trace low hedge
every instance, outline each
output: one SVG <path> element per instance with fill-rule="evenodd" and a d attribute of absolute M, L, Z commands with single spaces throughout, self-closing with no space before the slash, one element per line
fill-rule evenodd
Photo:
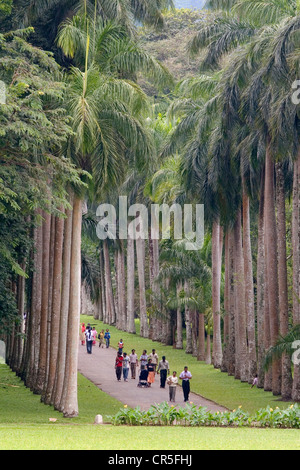
<path fill-rule="evenodd" d="M 300 429 L 300 407 L 298 404 L 292 405 L 284 410 L 278 408 L 272 409 L 269 405 L 266 409 L 261 409 L 251 416 L 248 412 L 243 411 L 241 406 L 235 410 L 231 411 L 213 413 L 209 411 L 204 407 L 198 407 L 191 402 L 184 407 L 171 406 L 166 402 L 153 405 L 146 412 L 139 407 L 132 409 L 126 405 L 115 415 L 109 417 L 109 421 L 116 426 L 124 425 L 139 426 L 166 426 L 177 425 L 194 427 L 199 426 L 240 427 L 251 427 L 293 429 Z"/>

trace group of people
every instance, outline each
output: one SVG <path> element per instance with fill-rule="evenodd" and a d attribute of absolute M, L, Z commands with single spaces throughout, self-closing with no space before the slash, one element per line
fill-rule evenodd
<path fill-rule="evenodd" d="M 182 388 L 185 402 L 189 401 L 190 386 L 190 382 L 192 375 L 189 371 L 186 365 L 183 371 L 178 378 L 176 370 L 170 375 L 169 363 L 164 355 L 160 361 L 155 349 L 148 355 L 145 349 L 139 359 L 134 348 L 129 355 L 124 351 L 124 344 L 123 339 L 119 339 L 117 355 L 115 362 L 115 367 L 116 377 L 118 381 L 122 381 L 122 375 L 124 381 L 128 383 L 129 371 L 131 372 L 131 379 L 136 380 L 138 367 L 140 366 L 140 372 L 146 371 L 147 383 L 150 388 L 155 381 L 156 374 L 160 376 L 160 388 L 165 389 L 167 383 L 169 387 L 169 398 L 170 402 L 175 402 L 176 392 L 179 379 L 182 380 Z M 99 341 L 99 348 L 110 347 L 111 336 L 109 329 L 103 330 L 98 334 L 95 327 L 90 324 L 81 323 L 80 337 L 81 345 L 86 345 L 88 355 L 92 353 L 92 348 L 97 342 L 97 337 Z"/>
<path fill-rule="evenodd" d="M 106 348 L 109 348 L 110 344 L 111 335 L 110 334 L 109 329 L 103 330 L 98 334 L 95 327 L 88 323 L 86 326 L 85 323 L 81 323 L 80 327 L 81 329 L 80 333 L 80 337 L 81 345 L 86 345 L 87 351 L 88 354 L 92 354 L 92 349 L 93 345 L 96 345 L 96 340 L 98 336 L 99 342 L 99 348 L 104 347 L 104 343 L 106 344 Z"/>
<path fill-rule="evenodd" d="M 172 375 L 170 375 L 170 366 L 164 355 L 160 362 L 155 349 L 148 355 L 146 350 L 143 350 L 143 352 L 139 359 L 134 348 L 129 356 L 123 351 L 124 345 L 122 338 L 119 340 L 117 356 L 115 362 L 115 366 L 116 376 L 118 381 L 122 381 L 122 375 L 125 382 L 128 382 L 129 370 L 131 371 L 131 379 L 135 380 L 136 378 L 138 366 L 140 365 L 140 371 L 147 371 L 147 380 L 149 388 L 154 383 L 156 374 L 160 374 L 160 388 L 164 389 L 168 384 L 169 388 L 169 402 L 175 402 L 176 392 L 179 379 L 182 380 L 182 387 L 185 402 L 189 401 L 190 387 L 190 380 L 192 379 L 192 375 L 189 371 L 187 366 L 185 366 L 183 371 L 178 377 L 176 371 L 173 371 Z"/>

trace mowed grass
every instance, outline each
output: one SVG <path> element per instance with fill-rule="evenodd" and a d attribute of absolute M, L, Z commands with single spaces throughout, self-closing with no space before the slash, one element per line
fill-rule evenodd
<path fill-rule="evenodd" d="M 114 415 L 123 405 L 117 400 L 104 393 L 88 380 L 80 374 L 78 374 L 78 395 L 79 417 L 72 419 L 63 418 L 63 415 L 52 407 L 41 403 L 40 396 L 32 393 L 15 374 L 11 371 L 7 365 L 0 365 L 0 424 L 49 424 L 49 418 L 55 418 L 57 424 L 93 424 L 96 414 L 101 414 L 106 421 L 108 416 Z"/>
<path fill-rule="evenodd" d="M 111 346 L 117 348 L 118 342 L 122 338 L 124 342 L 124 352 L 130 353 L 132 349 L 135 349 L 139 357 L 145 348 L 149 354 L 154 348 L 158 354 L 160 359 L 164 354 L 169 362 L 171 371 L 176 370 L 178 374 L 182 371 L 186 364 L 194 377 L 191 382 L 191 391 L 201 395 L 231 410 L 235 409 L 241 405 L 245 411 L 253 413 L 261 408 L 265 408 L 269 405 L 272 407 L 286 408 L 293 403 L 281 401 L 279 397 L 274 397 L 272 393 L 255 388 L 251 389 L 251 385 L 243 383 L 215 369 L 211 366 L 199 361 L 191 355 L 187 355 L 183 350 L 177 350 L 170 346 L 166 346 L 141 337 L 137 334 L 131 334 L 121 331 L 114 327 L 106 325 L 90 316 L 82 315 L 81 322 L 90 323 L 96 327 L 98 333 L 103 329 L 109 328 L 111 335 Z M 139 330 L 139 325 L 137 321 L 137 333 Z"/>
<path fill-rule="evenodd" d="M 45 406 L 38 395 L 34 395 L 6 365 L 0 365 L 0 450 L 179 450 L 251 450 L 300 450 L 300 435 L 299 430 L 208 428 L 162 427 L 136 427 L 104 425 L 97 426 L 93 424 L 95 415 L 100 413 L 104 416 L 115 414 L 122 406 L 118 401 L 108 396 L 79 374 L 78 379 L 79 406 L 80 416 L 72 420 L 63 418 L 62 414 L 54 410 L 52 406 Z M 57 422 L 49 422 L 49 418 L 56 418 Z"/>
<path fill-rule="evenodd" d="M 210 428 L 158 427 L 114 427 L 110 425 L 96 426 L 80 425 L 76 426 L 66 425 L 22 425 L 0 425 L 0 450 L 109 450 L 113 449 L 112 456 L 116 450 L 182 450 L 186 452 L 190 450 L 300 450 L 299 430 L 249 429 Z"/>

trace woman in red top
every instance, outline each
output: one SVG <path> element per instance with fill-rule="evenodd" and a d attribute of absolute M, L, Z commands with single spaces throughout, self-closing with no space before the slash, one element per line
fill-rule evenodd
<path fill-rule="evenodd" d="M 122 371 L 123 362 L 123 358 L 122 354 L 118 352 L 115 362 L 115 367 L 117 380 L 120 381 L 121 381 Z"/>
<path fill-rule="evenodd" d="M 81 326 L 81 336 L 80 334 L 81 341 L 81 345 L 84 345 L 85 343 L 85 332 L 86 330 L 85 323 L 82 323 Z"/>

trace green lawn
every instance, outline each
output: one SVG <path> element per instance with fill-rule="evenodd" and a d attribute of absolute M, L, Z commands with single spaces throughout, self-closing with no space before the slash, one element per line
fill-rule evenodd
<path fill-rule="evenodd" d="M 300 443 L 299 430 L 249 429 L 197 428 L 170 428 L 158 427 L 152 428 L 103 426 L 41 425 L 0 425 L 0 450 L 113 450 L 199 450 L 300 450 Z M 141 438 L 144 443 L 141 447 Z"/>
<path fill-rule="evenodd" d="M 141 450 L 141 434 L 143 438 L 143 450 L 175 450 L 214 449 L 260 449 L 285 450 L 300 449 L 300 434 L 298 430 L 207 428 L 161 427 L 116 427 L 109 425 L 97 426 L 93 424 L 95 415 L 100 413 L 104 416 L 115 414 L 122 405 L 116 400 L 108 396 L 79 374 L 78 390 L 79 394 L 79 406 L 80 416 L 75 419 L 66 419 L 50 406 L 46 406 L 40 401 L 40 397 L 31 393 L 6 365 L 0 365 L 0 450 L 84 450 L 89 449 L 112 450 Z M 56 422 L 49 422 L 49 418 L 57 418 Z"/>
<path fill-rule="evenodd" d="M 80 374 L 78 374 L 78 392 L 79 414 L 78 418 L 70 419 L 64 418 L 62 414 L 57 411 L 51 406 L 45 405 L 41 403 L 39 395 L 34 395 L 30 390 L 25 387 L 23 383 L 15 374 L 11 372 L 8 366 L 4 365 L 0 365 L 0 425 L 5 424 L 16 424 L 43 425 L 49 423 L 49 418 L 57 418 L 57 424 L 61 423 L 68 424 L 92 424 L 96 415 L 100 413 L 104 417 L 115 414 L 123 405 L 118 401 L 103 392 Z"/>
<path fill-rule="evenodd" d="M 186 354 L 183 350 L 177 350 L 170 346 L 166 346 L 141 337 L 137 335 L 130 334 L 119 330 L 114 327 L 109 326 L 111 334 L 111 346 L 117 348 L 118 341 L 122 338 L 124 342 L 124 352 L 130 353 L 132 348 L 136 349 L 138 356 L 140 356 L 144 348 L 149 352 L 155 348 L 160 358 L 165 355 L 170 364 L 171 370 L 176 370 L 178 373 L 182 371 L 184 366 L 187 365 L 192 373 L 193 377 L 191 384 L 192 391 L 201 395 L 231 410 L 241 406 L 247 411 L 252 413 L 261 408 L 265 408 L 269 405 L 273 407 L 285 408 L 292 403 L 282 402 L 278 397 L 274 397 L 272 393 L 254 388 L 252 390 L 250 384 L 243 384 L 239 381 L 202 362 L 198 362 L 196 358 Z M 80 320 L 95 325 L 98 333 L 102 329 L 106 329 L 108 326 L 90 316 L 83 315 Z M 137 322 L 137 332 L 139 326 Z"/>

